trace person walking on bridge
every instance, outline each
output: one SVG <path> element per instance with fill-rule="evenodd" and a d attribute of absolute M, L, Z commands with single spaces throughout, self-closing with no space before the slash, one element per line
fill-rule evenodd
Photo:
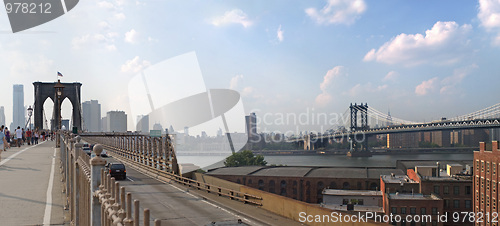
<path fill-rule="evenodd" d="M 5 151 L 5 146 L 7 142 L 6 143 L 5 135 L 3 131 L 4 131 L 4 125 L 2 125 L 0 131 L 0 162 L 1 160 L 1 155 L 2 151 Z"/>
<path fill-rule="evenodd" d="M 23 132 L 20 127 L 19 125 L 16 130 L 15 130 L 17 142 L 17 145 L 20 149 L 21 145 L 21 144 L 23 136 Z"/>

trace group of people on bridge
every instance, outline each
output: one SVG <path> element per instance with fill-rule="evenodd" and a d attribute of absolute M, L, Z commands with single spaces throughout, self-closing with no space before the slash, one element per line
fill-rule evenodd
<path fill-rule="evenodd" d="M 52 133 L 48 131 L 37 129 L 39 128 L 33 130 L 29 129 L 25 130 L 19 126 L 12 132 L 6 127 L 3 124 L 0 129 L 0 151 L 5 151 L 12 146 L 16 147 L 20 147 L 25 144 L 30 145 L 38 144 L 39 140 L 44 141 L 47 139 L 53 139 Z"/>

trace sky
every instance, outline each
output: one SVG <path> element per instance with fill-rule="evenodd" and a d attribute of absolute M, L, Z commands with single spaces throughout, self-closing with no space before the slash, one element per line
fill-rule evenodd
<path fill-rule="evenodd" d="M 96 99 L 102 104 L 102 113 L 112 110 L 123 110 L 130 114 L 129 81 L 143 69 L 170 58 L 194 51 L 207 89 L 229 88 L 240 92 L 245 113 L 256 112 L 257 117 L 272 115 L 267 119 L 276 119 L 280 114 L 331 113 L 343 114 L 351 103 L 367 103 L 371 107 L 399 118 L 421 122 L 462 115 L 499 103 L 500 63 L 500 0 L 458 1 L 385 1 L 363 0 L 289 1 L 282 0 L 264 1 L 174 1 L 152 0 L 85 0 L 61 17 L 31 29 L 12 34 L 6 11 L 0 11 L 0 106 L 5 106 L 7 125 L 12 119 L 12 84 L 24 84 L 26 106 L 34 103 L 32 81 L 54 82 L 58 71 L 64 75 L 62 82 L 82 82 L 82 101 Z M 295 125 L 269 120 L 262 130 L 315 129 L 320 125 Z M 70 117 L 71 104 L 67 100 L 63 104 L 63 117 Z M 46 114 L 50 115 L 52 103 L 46 101 Z M 129 116 L 129 129 L 135 128 Z"/>

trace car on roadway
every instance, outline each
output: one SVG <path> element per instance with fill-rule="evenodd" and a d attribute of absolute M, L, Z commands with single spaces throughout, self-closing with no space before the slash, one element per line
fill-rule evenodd
<path fill-rule="evenodd" d="M 102 157 L 109 157 L 109 156 L 106 150 L 104 149 L 102 149 L 101 156 Z M 95 144 L 91 144 L 90 147 L 93 152 L 93 148 Z"/>
<path fill-rule="evenodd" d="M 111 162 L 106 164 L 106 168 L 108 169 L 109 174 L 117 180 L 121 180 L 119 179 L 125 180 L 126 178 L 126 169 L 124 164 L 119 162 Z"/>

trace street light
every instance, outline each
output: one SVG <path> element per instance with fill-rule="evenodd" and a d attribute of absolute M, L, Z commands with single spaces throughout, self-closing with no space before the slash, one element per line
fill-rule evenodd
<path fill-rule="evenodd" d="M 61 129 L 62 120 L 61 115 L 61 101 L 63 94 L 64 84 L 63 86 L 58 78 L 58 82 L 57 82 L 54 87 L 55 89 L 57 101 L 57 114 L 58 118 L 55 118 L 54 121 L 57 120 L 58 122 L 58 128 L 54 128 L 57 130 Z M 56 147 L 60 147 L 60 134 L 56 136 Z"/>
<path fill-rule="evenodd" d="M 25 128 L 28 128 L 28 124 L 30 126 L 29 128 L 31 131 L 31 117 L 33 113 L 33 109 L 30 105 L 27 110 L 28 114 L 28 118 L 29 117 L 27 122 L 27 126 L 26 124 Z"/>

